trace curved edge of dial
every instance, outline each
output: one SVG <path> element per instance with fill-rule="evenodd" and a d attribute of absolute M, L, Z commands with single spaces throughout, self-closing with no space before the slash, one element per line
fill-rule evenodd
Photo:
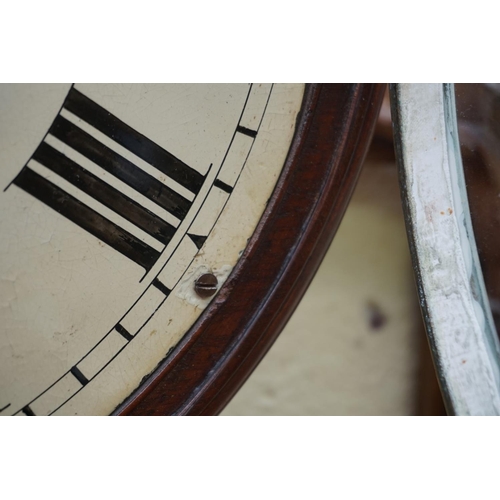
<path fill-rule="evenodd" d="M 340 223 L 355 185 L 364 158 L 368 149 L 384 94 L 385 84 L 308 84 L 294 137 L 281 176 L 265 211 L 239 262 L 214 300 L 174 349 L 136 391 L 115 410 L 114 415 L 213 415 L 219 413 L 243 384 L 269 349 L 289 319 L 314 276 Z"/>

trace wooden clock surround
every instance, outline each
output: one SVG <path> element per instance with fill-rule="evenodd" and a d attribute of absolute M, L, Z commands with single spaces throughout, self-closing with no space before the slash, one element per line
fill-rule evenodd
<path fill-rule="evenodd" d="M 223 287 L 199 319 L 179 343 L 150 375 L 144 379 L 139 388 L 115 410 L 114 415 L 214 415 L 219 413 L 242 385 L 269 349 L 289 319 L 315 274 L 339 225 L 350 198 L 373 133 L 384 94 L 385 84 L 309 84 L 306 88 L 302 109 L 297 121 L 296 130 L 282 174 L 261 220 L 242 257 Z"/>

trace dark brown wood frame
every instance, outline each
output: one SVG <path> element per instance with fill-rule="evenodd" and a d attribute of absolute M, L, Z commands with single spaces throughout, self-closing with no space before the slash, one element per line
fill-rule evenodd
<path fill-rule="evenodd" d="M 295 309 L 315 274 L 339 225 L 354 187 L 374 129 L 385 88 L 384 84 L 309 84 L 306 91 L 294 138 L 281 176 L 264 214 L 241 259 L 216 297 L 187 334 L 159 366 L 114 413 L 121 415 L 213 415 L 219 413 L 242 385 L 274 342 Z"/>

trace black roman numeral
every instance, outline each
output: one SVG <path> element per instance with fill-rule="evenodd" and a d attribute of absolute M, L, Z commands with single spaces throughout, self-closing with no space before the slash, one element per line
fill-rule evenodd
<path fill-rule="evenodd" d="M 161 253 L 37 173 L 30 166 L 25 166 L 13 183 L 88 232 L 149 271 Z M 182 221 L 193 203 L 177 192 L 156 179 L 64 117 L 59 113 L 50 128 L 49 133 L 137 192 Z M 154 238 L 162 244 L 167 246 L 175 232 L 175 227 L 134 200 L 55 149 L 46 142 L 42 142 L 33 155 L 33 159 Z M 204 177 L 155 143 L 136 131 L 72 87 L 62 107 L 81 119 L 171 178 L 194 194 L 198 193 L 204 181 Z"/>
<path fill-rule="evenodd" d="M 189 201 L 112 150 L 63 117 L 58 115 L 48 132 L 77 151 L 134 189 L 177 217 L 181 219 L 186 215 L 191 205 Z"/>
<path fill-rule="evenodd" d="M 136 131 L 77 90 L 72 88 L 65 102 L 64 107 L 71 112 L 136 155 L 162 172 L 195 194 L 198 193 L 204 182 L 204 176 L 181 161 L 149 139 Z"/>
<path fill-rule="evenodd" d="M 159 252 L 84 204 L 26 166 L 15 179 L 14 184 L 21 188 L 76 224 L 127 257 L 148 270 L 153 266 L 159 256 Z"/>

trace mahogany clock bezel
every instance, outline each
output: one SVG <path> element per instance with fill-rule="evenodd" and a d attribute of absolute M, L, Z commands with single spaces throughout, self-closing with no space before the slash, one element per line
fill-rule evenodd
<path fill-rule="evenodd" d="M 214 415 L 219 413 L 242 385 L 274 342 L 295 309 L 315 274 L 339 225 L 353 190 L 373 133 L 384 94 L 385 84 L 307 84 L 294 137 L 280 178 L 261 219 L 242 256 L 229 278 L 209 306 L 173 350 L 125 401 L 114 411 L 113 415 Z"/>

